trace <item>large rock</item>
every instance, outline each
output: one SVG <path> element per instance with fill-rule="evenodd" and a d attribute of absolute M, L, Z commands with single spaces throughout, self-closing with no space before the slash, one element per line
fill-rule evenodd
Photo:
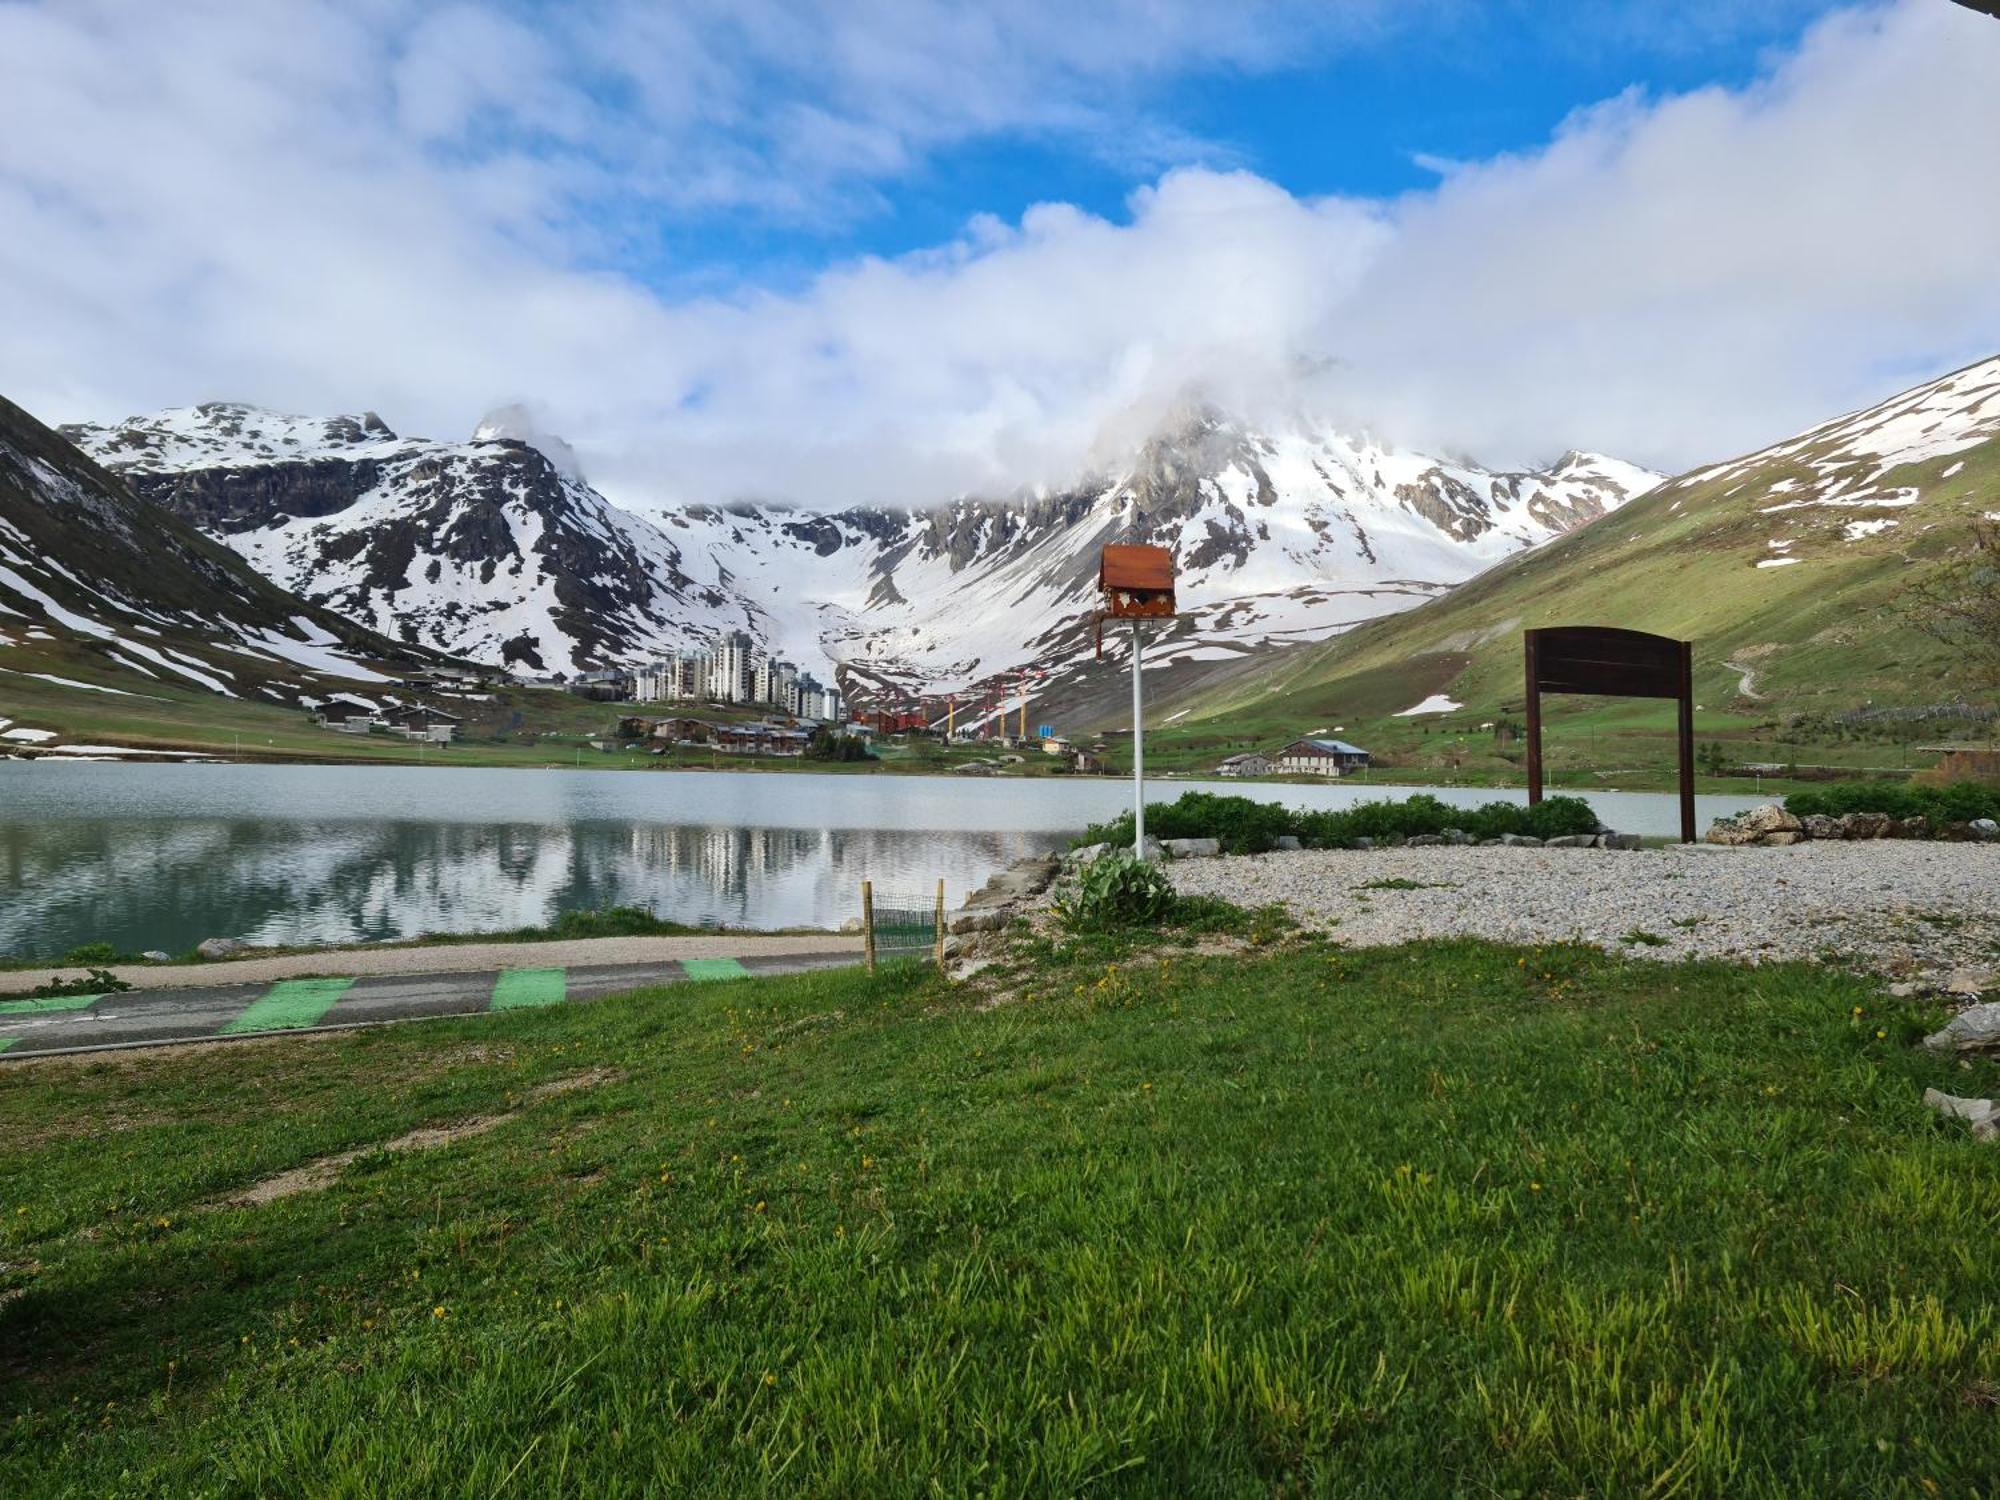
<path fill-rule="evenodd" d="M 1778 804 L 1772 803 L 1751 809 L 1733 818 L 1718 819 L 1706 835 L 1706 841 L 1712 844 L 1735 846 L 1762 844 L 1787 844 L 1802 841 L 1805 835 L 1803 822 Z"/>
<path fill-rule="evenodd" d="M 1411 847 L 1431 847 L 1442 846 L 1446 840 L 1440 835 L 1428 834 L 1419 834 L 1408 837 L 1407 844 Z"/>
<path fill-rule="evenodd" d="M 1556 848 L 1588 848 L 1595 847 L 1600 836 L 1596 834 L 1578 834 L 1550 837 L 1545 843 L 1545 847 Z"/>
<path fill-rule="evenodd" d="M 1457 847 L 1470 846 L 1476 842 L 1472 835 L 1462 829 L 1456 828 L 1445 828 L 1440 835 L 1444 844 Z"/>
<path fill-rule="evenodd" d="M 1887 836 L 1894 821 L 1885 814 L 1870 812 L 1856 812 L 1844 815 L 1841 819 L 1846 838 L 1853 840 L 1875 839 Z"/>
<path fill-rule="evenodd" d="M 1926 1088 L 1922 1102 L 1940 1113 L 1968 1121 L 1975 1139 L 1990 1141 L 2000 1138 L 2000 1100 L 1984 1099 L 1950 1095 L 1934 1088 Z"/>
<path fill-rule="evenodd" d="M 2000 1047 L 2000 1003 L 1974 1004 L 1957 1014 L 1940 1030 L 1925 1038 L 1923 1044 L 1929 1050 L 1943 1053 L 1984 1050 Z"/>
<path fill-rule="evenodd" d="M 202 941 L 196 948 L 196 954 L 203 959 L 221 959 L 230 957 L 248 950 L 250 945 L 244 941 L 232 938 L 218 937 Z"/>
<path fill-rule="evenodd" d="M 1276 850 L 1280 852 L 1294 852 L 1302 850 L 1303 846 L 1301 840 L 1295 835 L 1280 835 L 1276 841 Z"/>
<path fill-rule="evenodd" d="M 1163 841 L 1164 850 L 1169 857 L 1175 859 L 1212 858 L 1220 856 L 1222 852 L 1219 840 L 1215 838 L 1176 838 Z"/>
<path fill-rule="evenodd" d="M 1897 826 L 1898 830 L 1896 836 L 1908 839 L 1925 839 L 1931 836 L 1931 827 L 1929 819 L 1922 814 L 1901 820 Z"/>
<path fill-rule="evenodd" d="M 1087 866 L 1110 851 L 1111 845 L 1101 842 L 1070 850 L 1064 857 L 1065 863 L 1073 867 Z"/>
<path fill-rule="evenodd" d="M 1946 980 L 1942 988 L 1946 993 L 1958 996 L 1975 998 L 1988 992 L 2000 992 L 2000 971 L 1989 969 L 1964 969 L 1953 972 Z"/>
<path fill-rule="evenodd" d="M 1642 837 L 1634 833 L 1604 833 L 1599 840 L 1600 847 L 1608 850 L 1627 851 L 1636 851 L 1642 848 Z"/>
<path fill-rule="evenodd" d="M 1531 836 L 1508 833 L 1501 835 L 1499 841 L 1503 846 L 1512 847 L 1542 847 L 1544 841 Z"/>
<path fill-rule="evenodd" d="M 1968 826 L 1971 836 L 1981 841 L 2000 841 L 2000 822 L 1990 818 L 1974 819 Z"/>
<path fill-rule="evenodd" d="M 1808 814 L 1801 820 L 1806 833 L 1812 840 L 1841 840 L 1847 837 L 1846 826 L 1841 818 L 1823 814 Z"/>

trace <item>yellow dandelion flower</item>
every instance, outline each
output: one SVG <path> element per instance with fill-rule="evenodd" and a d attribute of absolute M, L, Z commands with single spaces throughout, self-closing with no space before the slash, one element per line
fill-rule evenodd
<path fill-rule="evenodd" d="M 446 1316 L 446 1308 L 442 1305 L 438 1305 L 433 1307 L 432 1314 L 434 1320 L 443 1320 Z"/>

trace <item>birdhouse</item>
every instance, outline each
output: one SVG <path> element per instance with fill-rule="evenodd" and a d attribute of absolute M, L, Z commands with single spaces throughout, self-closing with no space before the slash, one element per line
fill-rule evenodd
<path fill-rule="evenodd" d="M 1103 612 L 1110 617 L 1130 619 L 1171 618 L 1176 612 L 1173 556 L 1167 548 L 1148 545 L 1106 545 L 1102 551 L 1100 565 L 1100 588 L 1103 598 Z"/>

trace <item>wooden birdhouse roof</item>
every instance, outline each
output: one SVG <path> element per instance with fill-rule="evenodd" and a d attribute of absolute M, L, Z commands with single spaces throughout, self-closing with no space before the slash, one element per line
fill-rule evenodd
<path fill-rule="evenodd" d="M 1149 545 L 1116 544 L 1103 547 L 1100 566 L 1100 588 L 1107 590 L 1144 591 L 1172 591 L 1175 585 L 1173 556 L 1167 548 Z"/>

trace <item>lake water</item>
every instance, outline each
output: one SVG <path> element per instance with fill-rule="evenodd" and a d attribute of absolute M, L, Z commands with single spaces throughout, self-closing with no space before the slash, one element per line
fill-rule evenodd
<path fill-rule="evenodd" d="M 861 880 L 872 879 L 879 899 L 929 900 L 941 878 L 954 905 L 996 869 L 1023 855 L 1061 848 L 1076 830 L 1130 806 L 1130 782 L 1111 778 L 1011 780 L 849 775 L 210 765 L 68 764 L 0 762 L 0 955 L 48 956 L 89 941 L 178 952 L 211 935 L 274 943 L 370 940 L 537 925 L 563 910 L 632 903 L 679 921 L 751 927 L 836 926 L 858 912 Z M 1170 781 L 1149 783 L 1149 799 L 1166 801 L 1195 786 L 1299 806 L 1326 807 L 1417 790 L 1350 783 L 1325 787 Z M 1678 822 L 1671 795 L 1592 793 L 1602 819 L 1626 832 L 1672 834 Z M 1524 793 L 1448 788 L 1435 795 L 1464 806 Z M 1700 798 L 1702 820 L 1754 804 L 1754 798 Z"/>

